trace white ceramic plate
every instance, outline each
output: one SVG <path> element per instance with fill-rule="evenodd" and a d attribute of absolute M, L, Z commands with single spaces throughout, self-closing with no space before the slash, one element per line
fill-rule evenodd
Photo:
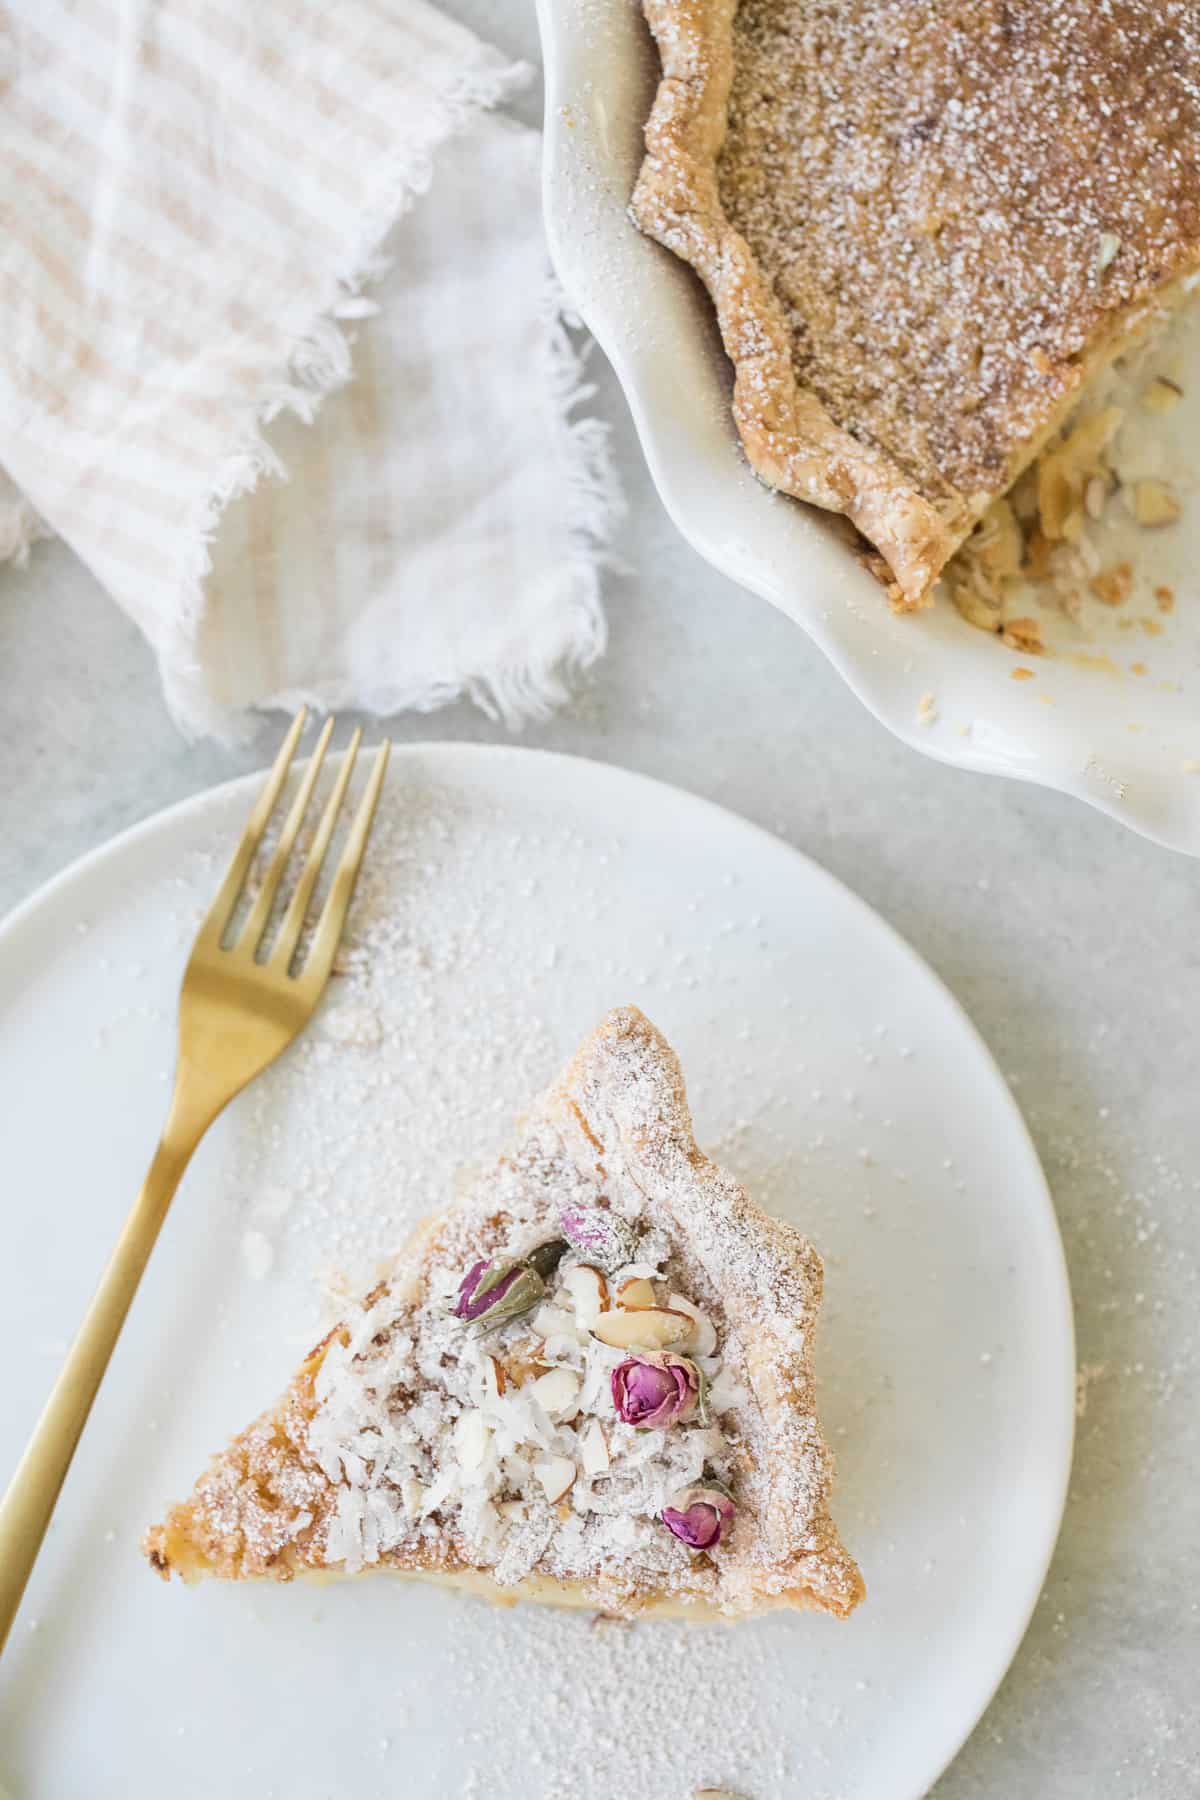
<path fill-rule="evenodd" d="M 1027 1133 L 995 1066 L 955 1002 L 906 946 L 847 890 L 779 841 L 702 801 L 611 767 L 512 749 L 429 746 L 396 752 L 355 922 L 365 968 L 336 982 L 310 1034 L 219 1122 L 185 1182 L 98 1403 L 0 1672 L 0 1782 L 15 1800 L 213 1800 L 214 1796 L 529 1800 L 675 1800 L 710 1782 L 753 1796 L 894 1800 L 923 1793 L 972 1728 L 1015 1651 L 1040 1588 L 1060 1517 L 1072 1443 L 1073 1351 L 1068 1287 L 1053 1210 Z M 805 1225 L 827 1258 L 827 1302 L 819 1351 L 823 1417 L 839 1456 L 838 1519 L 865 1572 L 870 1598 L 849 1623 L 798 1615 L 727 1627 L 611 1626 L 376 1580 L 263 1588 L 162 1586 L 138 1557 L 138 1536 L 233 1431 L 273 1398 L 323 1321 L 321 1282 L 333 1267 L 364 1287 L 381 1253 L 504 1138 L 507 1122 L 609 1006 L 633 998 L 669 1033 L 687 1067 L 700 1136 L 771 1205 Z M 155 818 L 65 873 L 0 932 L 0 1071 L 6 1152 L 0 1472 L 11 1468 L 141 1174 L 160 1122 L 173 1048 L 173 1001 L 183 954 L 255 788 L 243 780 Z"/>
<path fill-rule="evenodd" d="M 1016 657 L 992 638 L 966 625 L 948 601 L 914 618 L 891 615 L 877 585 L 818 514 L 761 487 L 740 454 L 729 408 L 730 378 L 710 305 L 692 271 L 635 231 L 625 212 L 641 156 L 641 133 L 657 78 L 657 57 L 635 0 L 538 0 L 546 67 L 545 205 L 551 249 L 560 276 L 623 384 L 654 482 L 674 522 L 699 553 L 740 584 L 772 601 L 805 628 L 872 712 L 905 742 L 946 762 L 1037 782 L 1075 795 L 1159 841 L 1200 855 L 1200 523 L 1195 502 L 1172 531 L 1137 535 L 1138 596 L 1119 614 L 1089 599 L 1080 625 L 1046 619 L 1053 658 Z M 1155 422 L 1174 474 L 1200 433 L 1200 382 L 1188 381 L 1185 400 L 1167 422 Z M 1193 309 L 1173 354 L 1186 370 L 1200 369 L 1200 309 Z M 1149 589 L 1169 584 L 1179 598 L 1173 614 L 1159 616 Z M 1103 546 L 1107 564 L 1129 547 L 1117 533 Z M 1034 679 L 1012 680 L 1017 665 L 1033 666 Z M 1149 628 L 1128 625 L 1135 613 L 1148 615 Z"/>

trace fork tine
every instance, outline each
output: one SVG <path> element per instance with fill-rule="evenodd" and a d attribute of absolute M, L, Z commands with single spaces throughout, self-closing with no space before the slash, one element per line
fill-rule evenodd
<path fill-rule="evenodd" d="M 387 767 L 391 747 L 390 740 L 384 739 L 377 750 L 369 780 L 362 796 L 317 927 L 311 948 L 301 973 L 305 979 L 322 987 L 327 978 L 340 940 L 374 818 Z"/>
<path fill-rule="evenodd" d="M 335 720 L 332 716 L 327 719 L 310 759 L 308 768 L 294 800 L 254 905 L 236 941 L 236 946 L 254 954 L 266 929 L 281 878 L 288 862 L 311 799 L 334 727 Z"/>
<path fill-rule="evenodd" d="M 291 961 L 301 934 L 314 887 L 319 876 L 354 767 L 362 733 L 358 727 L 352 737 L 333 788 L 328 798 L 317 832 L 268 961 L 286 971 Z"/>
<path fill-rule="evenodd" d="M 307 720 L 307 708 L 302 706 L 294 719 L 236 848 L 225 877 L 201 928 L 201 934 L 212 932 L 219 939 L 228 924 L 236 905 L 264 830 L 286 781 L 293 755 Z"/>

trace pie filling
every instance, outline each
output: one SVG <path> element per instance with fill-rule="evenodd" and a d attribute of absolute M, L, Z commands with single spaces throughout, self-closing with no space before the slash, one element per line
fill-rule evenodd
<path fill-rule="evenodd" d="M 734 415 L 751 463 L 769 484 L 848 516 L 878 552 L 896 605 L 921 605 L 955 549 L 1075 409 L 1090 379 L 1152 318 L 1165 294 L 1200 264 L 1200 9 L 1190 0 L 1059 0 L 932 0 L 918 7 L 887 0 L 705 0 L 644 0 L 665 74 L 646 131 L 647 152 L 632 204 L 640 226 L 695 266 L 712 294 L 735 373 Z"/>

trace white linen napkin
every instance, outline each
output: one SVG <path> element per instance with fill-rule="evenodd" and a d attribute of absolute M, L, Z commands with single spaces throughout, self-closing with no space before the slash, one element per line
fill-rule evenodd
<path fill-rule="evenodd" d="M 0 199 L 7 227 L 0 241 L 0 466 L 14 486 L 0 495 L 0 554 L 21 554 L 47 528 L 62 535 L 143 630 L 157 652 L 168 702 L 185 730 L 228 732 L 248 706 L 430 707 L 464 693 L 510 722 L 542 712 L 563 698 L 565 677 L 604 649 L 598 572 L 620 503 L 602 423 L 575 415 L 589 393 L 548 272 L 540 219 L 537 134 L 485 111 L 524 75 L 422 0 L 277 0 L 258 8 L 214 0 L 41 0 L 0 12 Z"/>

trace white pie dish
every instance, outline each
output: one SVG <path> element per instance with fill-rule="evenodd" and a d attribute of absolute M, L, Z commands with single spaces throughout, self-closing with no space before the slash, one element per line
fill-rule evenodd
<path fill-rule="evenodd" d="M 1031 660 L 963 622 L 947 598 L 920 615 L 896 616 L 828 519 L 761 486 L 741 455 L 729 408 L 730 375 L 710 303 L 692 272 L 633 228 L 626 209 L 642 151 L 642 128 L 659 74 L 656 53 L 635 0 L 538 0 L 546 69 L 545 206 L 551 252 L 564 286 L 614 367 L 629 403 L 653 480 L 673 522 L 701 555 L 740 585 L 770 600 L 805 629 L 876 718 L 911 746 L 955 766 L 1017 777 L 1073 794 L 1158 842 L 1200 855 L 1200 596 L 1191 570 L 1200 562 L 1195 505 L 1170 532 L 1140 535 L 1137 564 L 1146 596 L 1152 583 L 1167 583 L 1178 597 L 1173 613 L 1142 622 L 1095 604 L 1078 626 L 1064 619 L 1047 632 L 1055 654 Z M 1189 344 L 1200 341 L 1198 308 L 1175 327 L 1178 358 L 1193 366 Z M 1169 434 L 1186 446 L 1200 396 L 1186 393 Z"/>

